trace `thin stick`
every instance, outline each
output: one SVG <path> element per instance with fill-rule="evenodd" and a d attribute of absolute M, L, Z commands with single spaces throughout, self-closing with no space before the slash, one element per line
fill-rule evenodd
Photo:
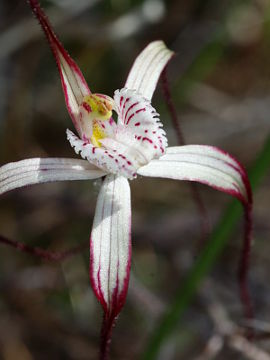
<path fill-rule="evenodd" d="M 45 260 L 50 261 L 62 261 L 69 257 L 70 257 L 81 252 L 89 246 L 88 242 L 70 249 L 60 252 L 54 252 L 42 249 L 42 248 L 30 246 L 14 240 L 9 239 L 1 235 L 0 236 L 0 243 L 11 246 L 12 247 L 22 252 L 25 252 L 33 256 L 39 257 Z"/>
<path fill-rule="evenodd" d="M 181 128 L 176 109 L 173 103 L 172 98 L 171 92 L 169 87 L 167 75 L 167 67 L 165 67 L 161 75 L 162 88 L 167 107 L 171 116 L 172 121 L 176 134 L 179 145 L 182 146 L 186 144 L 184 136 Z M 208 217 L 206 209 L 200 194 L 197 186 L 194 182 L 189 183 L 189 184 L 193 199 L 197 207 L 198 212 L 200 216 L 201 222 L 201 242 L 203 243 L 210 233 L 210 226 Z"/>
<path fill-rule="evenodd" d="M 247 204 L 244 209 L 245 213 L 245 224 L 244 226 L 245 230 L 243 247 L 239 266 L 239 270 L 238 274 L 240 290 L 240 295 L 244 308 L 244 315 L 248 320 L 252 320 L 254 317 L 254 312 L 249 290 L 248 285 L 248 272 L 249 268 L 250 258 L 252 239 L 252 204 Z M 248 336 L 249 339 L 253 338 L 253 329 L 249 329 Z"/>
<path fill-rule="evenodd" d="M 103 321 L 101 330 L 100 353 L 100 360 L 109 360 L 110 349 L 111 343 L 112 334 L 112 330 L 115 324 L 116 318 L 113 316 L 107 317 L 105 313 L 104 314 Z"/>
<path fill-rule="evenodd" d="M 243 248 L 239 266 L 239 271 L 238 275 L 241 301 L 244 309 L 244 314 L 247 319 L 253 319 L 254 317 L 253 307 L 250 294 L 248 287 L 248 275 L 252 237 L 252 194 L 248 179 L 244 180 L 248 183 L 248 187 L 249 191 L 248 195 L 249 199 L 248 203 L 244 203 L 245 221 L 245 230 Z M 162 80 L 162 86 L 164 95 L 168 109 L 171 115 L 172 120 L 177 136 L 179 145 L 185 145 L 185 140 L 181 129 L 176 110 L 173 103 L 171 94 L 168 83 L 166 68 L 162 72 L 161 78 Z M 196 203 L 201 219 L 202 238 L 201 239 L 202 244 L 209 234 L 210 232 L 210 228 L 206 209 L 199 193 L 198 189 L 194 183 L 191 183 L 190 186 L 194 201 Z M 248 336 L 249 339 L 253 338 L 253 331 L 251 330 Z"/>

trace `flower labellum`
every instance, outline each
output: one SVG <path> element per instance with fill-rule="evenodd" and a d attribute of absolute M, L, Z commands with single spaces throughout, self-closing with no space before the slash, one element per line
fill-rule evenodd
<path fill-rule="evenodd" d="M 24 186 L 50 181 L 85 180 L 105 177 L 99 193 L 90 241 L 90 278 L 94 293 L 104 309 L 104 323 L 102 332 L 101 359 L 107 358 L 112 326 L 125 302 L 128 287 L 131 259 L 131 205 L 129 180 L 141 176 L 159 177 L 200 182 L 238 198 L 247 208 L 251 208 L 252 198 L 247 174 L 241 165 L 230 155 L 215 147 L 199 145 L 191 145 L 176 147 L 168 147 L 167 139 L 157 112 L 151 105 L 151 99 L 161 73 L 174 54 L 160 41 L 153 41 L 139 55 L 133 65 L 123 88 L 115 91 L 113 98 L 102 94 L 92 94 L 78 66 L 70 57 L 56 36 L 37 0 L 29 0 L 30 5 L 40 24 L 48 40 L 57 64 L 60 75 L 67 108 L 77 134 L 67 129 L 67 138 L 74 150 L 83 159 L 39 158 L 23 160 L 5 165 L 0 168 L 0 194 Z"/>

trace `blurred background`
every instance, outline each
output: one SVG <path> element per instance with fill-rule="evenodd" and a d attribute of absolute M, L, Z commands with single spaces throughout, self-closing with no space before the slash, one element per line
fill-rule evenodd
<path fill-rule="evenodd" d="M 162 39 L 177 53 L 168 69 L 168 76 L 181 127 L 187 143 L 216 145 L 233 154 L 249 169 L 259 156 L 270 131 L 270 0 L 264 0 L 49 0 L 43 0 L 42 4 L 63 43 L 82 70 L 92 91 L 112 95 L 114 90 L 122 87 L 135 57 L 151 40 Z M 60 262 L 49 262 L 0 244 L 0 360 L 64 359 L 89 360 L 97 358 L 102 311 L 91 290 L 88 275 L 88 240 L 91 229 L 99 182 L 83 182 L 57 183 L 35 186 L 5 194 L 0 200 L 0 235 L 14 240 L 53 251 L 61 251 L 86 243 L 84 251 Z M 140 359 L 146 352 L 152 335 L 159 327 L 160 321 L 172 303 L 181 297 L 181 287 L 204 246 L 201 241 L 201 218 L 187 183 L 167 180 L 139 178 L 131 182 L 133 213 L 133 246 L 132 273 L 127 301 L 113 334 L 111 359 Z M 221 359 L 270 359 L 270 219 L 269 215 L 270 175 L 267 170 L 254 194 L 254 243 L 251 260 L 250 286 L 255 308 L 255 320 L 248 324 L 243 318 L 238 292 L 237 271 L 241 250 L 243 223 L 241 219 L 228 238 L 227 244 L 211 271 L 202 280 L 192 300 L 186 304 L 181 317 L 157 351 L 157 359 Z M 19 0 L 0 0 L 0 164 L 35 157 L 77 157 L 66 140 L 65 130 L 72 127 L 65 105 L 58 73 L 48 45 L 26 2 Z M 206 209 L 211 229 L 216 229 L 231 198 L 199 184 L 198 188 Z M 177 145 L 177 138 L 159 85 L 153 100 L 166 129 L 170 145 Z M 243 335 L 248 325 L 253 327 L 258 335 L 252 345 L 246 344 Z"/>

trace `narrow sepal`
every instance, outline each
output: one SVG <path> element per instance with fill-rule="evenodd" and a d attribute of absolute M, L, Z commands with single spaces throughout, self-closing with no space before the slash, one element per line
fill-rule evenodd
<path fill-rule="evenodd" d="M 199 145 L 188 145 L 179 147 L 169 147 L 165 155 L 158 160 L 153 160 L 147 165 L 138 169 L 137 173 L 146 176 L 172 178 L 172 179 L 194 181 L 208 185 L 216 189 L 230 194 L 237 198 L 244 204 L 251 203 L 252 199 L 250 186 L 247 174 L 239 162 L 227 153 L 215 147 Z"/>
<path fill-rule="evenodd" d="M 82 102 L 84 97 L 90 93 L 88 86 L 79 68 L 75 62 L 66 51 L 61 43 L 58 39 L 44 12 L 41 8 L 38 0 L 28 0 L 33 12 L 37 18 L 47 38 L 58 67 L 60 75 L 67 108 L 72 119 L 75 127 L 80 135 L 80 126 L 79 122 L 80 110 L 79 108 Z"/>
<path fill-rule="evenodd" d="M 168 62 L 172 57 L 174 53 L 167 48 L 163 41 L 154 41 L 149 44 L 138 56 L 135 61 L 129 73 L 125 86 L 126 88 L 135 90 L 140 93 L 149 100 L 151 100 L 160 76 L 164 68 Z"/>
<path fill-rule="evenodd" d="M 98 198 L 93 226 L 90 241 L 90 276 L 91 282 L 94 292 L 104 309 L 106 319 L 114 319 L 118 314 L 124 304 L 128 287 L 130 271 L 131 255 L 131 217 L 130 188 L 127 179 L 123 177 L 112 175 L 108 175 L 103 182 Z"/>
<path fill-rule="evenodd" d="M 55 181 L 78 180 L 85 180 L 98 178 L 104 176 L 105 173 L 85 160 L 78 159 L 56 158 L 32 158 L 6 164 L 0 168 L 0 194 L 22 187 L 35 184 Z"/>

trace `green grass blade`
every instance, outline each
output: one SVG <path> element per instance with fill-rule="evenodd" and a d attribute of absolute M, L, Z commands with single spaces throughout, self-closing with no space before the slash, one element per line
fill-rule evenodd
<path fill-rule="evenodd" d="M 196 292 L 200 283 L 211 269 L 221 253 L 226 244 L 228 239 L 240 217 L 242 213 L 241 205 L 235 200 L 228 206 L 220 222 L 210 237 L 208 243 L 197 260 L 184 283 L 176 293 L 175 298 L 158 326 L 154 332 L 151 338 L 147 348 L 142 358 L 147 360 L 151 359 L 155 359 L 163 342 L 170 334 L 178 323 L 181 317 L 185 311 Z M 249 173 L 249 176 L 253 190 L 254 191 L 262 178 L 266 173 L 270 166 L 270 136 L 267 140 L 252 169 Z"/>

